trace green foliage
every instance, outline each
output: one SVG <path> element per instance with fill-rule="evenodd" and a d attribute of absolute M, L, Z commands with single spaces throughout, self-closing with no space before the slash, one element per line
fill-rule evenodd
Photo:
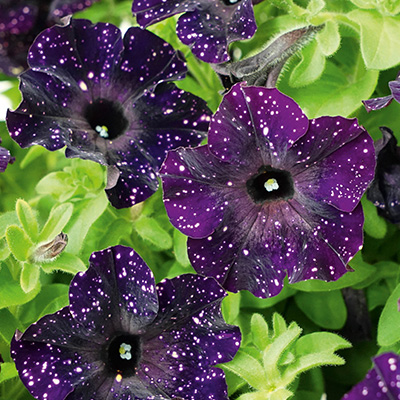
<path fill-rule="evenodd" d="M 326 329 L 339 330 L 344 326 L 347 318 L 347 310 L 342 296 L 339 290 L 330 291 L 324 292 L 323 296 L 317 292 L 298 292 L 295 296 L 296 305 L 306 314 L 309 319 L 319 326 Z"/>
<path fill-rule="evenodd" d="M 245 346 L 242 346 L 233 361 L 219 366 L 229 373 L 232 381 L 232 374 L 251 387 L 251 392 L 238 395 L 238 399 L 262 399 L 266 400 L 285 399 L 293 396 L 293 384 L 300 374 L 313 368 L 324 365 L 342 365 L 345 360 L 334 353 L 338 350 L 350 347 L 350 343 L 336 334 L 325 332 L 316 332 L 300 337 L 302 330 L 297 323 L 293 322 L 287 325 L 283 317 L 275 313 L 272 320 L 272 330 L 260 314 L 253 314 L 250 324 L 250 336 L 244 340 Z M 241 390 L 242 385 L 237 384 L 231 386 Z"/>
<path fill-rule="evenodd" d="M 367 68 L 380 70 L 389 68 L 397 65 L 400 61 L 400 55 L 398 51 L 400 41 L 398 33 L 400 28 L 400 16 L 385 16 L 374 10 L 355 10 L 348 14 L 348 17 L 359 25 L 360 29 L 360 38 L 361 52 Z"/>
<path fill-rule="evenodd" d="M 399 331 L 400 321 L 399 303 L 400 297 L 400 285 L 399 283 L 388 299 L 380 317 L 378 325 L 378 334 L 377 341 L 380 346 L 390 346 L 394 344 L 400 340 L 400 329 Z"/>
<path fill-rule="evenodd" d="M 86 270 L 90 253 L 119 244 L 133 247 L 145 260 L 153 271 L 157 281 L 193 271 L 187 255 L 186 237 L 171 226 L 162 203 L 160 190 L 143 203 L 126 210 L 117 210 L 110 205 L 104 191 L 107 178 L 106 167 L 91 161 L 65 158 L 63 149 L 51 153 L 39 145 L 23 150 L 9 138 L 5 122 L 0 122 L 1 145 L 9 149 L 16 160 L 0 178 L 0 352 L 6 361 L 0 368 L 0 398 L 20 400 L 32 399 L 17 378 L 17 372 L 9 354 L 9 343 L 16 329 L 23 330 L 43 316 L 68 305 L 68 284 L 74 274 Z M 239 325 L 243 336 L 242 346 L 233 362 L 221 366 L 225 371 L 231 400 L 278 400 L 292 398 L 299 400 L 320 400 L 323 393 L 328 393 L 328 398 L 341 398 L 347 389 L 362 379 L 371 364 L 370 358 L 379 351 L 400 351 L 399 316 L 400 230 L 377 215 L 375 207 L 364 198 L 362 202 L 365 216 L 365 246 L 349 263 L 350 271 L 334 283 L 314 280 L 285 285 L 280 295 L 262 300 L 245 291 L 227 296 L 221 305 L 227 323 Z M 399 68 L 400 1 L 396 0 L 265 0 L 254 7 L 258 29 L 252 40 L 234 42 L 229 49 L 234 59 L 242 59 L 263 50 L 279 35 L 308 25 L 323 26 L 287 63 L 278 81 L 278 88 L 296 100 L 310 118 L 326 115 L 355 116 L 375 140 L 381 137 L 379 126 L 389 126 L 400 140 L 400 105 L 395 101 L 385 109 L 369 113 L 362 107 L 361 100 L 389 94 L 388 81 L 395 79 Z M 202 97 L 214 113 L 221 102 L 223 88 L 219 78 L 211 66 L 196 59 L 188 48 L 179 41 L 175 28 L 178 15 L 157 23 L 149 28 L 185 55 L 188 69 L 186 77 L 176 83 L 178 87 Z M 341 330 L 346 321 L 348 313 L 340 290 L 348 287 L 364 290 L 372 326 L 371 339 L 349 349 L 349 343 L 338 335 L 318 330 L 325 329 Z M 101 0 L 75 16 L 127 26 L 136 25 L 131 13 L 132 0 Z M 59 256 L 49 260 L 35 258 L 37 249 L 53 240 L 61 231 L 68 235 L 68 245 Z M 9 80 L 11 88 L 5 93 L 15 108 L 21 98 L 17 81 L 0 74 L 0 80 Z M 345 348 L 346 366 L 335 352 Z M 336 366 L 319 369 L 323 365 Z"/>

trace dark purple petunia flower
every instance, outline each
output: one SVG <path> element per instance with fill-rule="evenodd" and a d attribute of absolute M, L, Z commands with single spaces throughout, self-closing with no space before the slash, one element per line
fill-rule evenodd
<path fill-rule="evenodd" d="M 399 355 L 392 353 L 384 353 L 374 358 L 374 366 L 367 374 L 364 380 L 355 386 L 349 393 L 345 394 L 342 400 L 400 400 L 400 359 Z"/>
<path fill-rule="evenodd" d="M 27 61 L 28 50 L 34 39 L 40 32 L 56 23 L 60 23 L 61 19 L 66 16 L 71 15 L 88 7 L 98 0 L 1 0 L 0 5 L 0 71 L 11 76 L 16 76 L 24 70 L 28 68 Z"/>
<path fill-rule="evenodd" d="M 400 103 L 400 71 L 395 80 L 388 83 L 388 85 L 391 91 L 390 95 L 367 100 L 363 100 L 363 103 L 367 111 L 376 110 L 386 107 L 391 103 L 393 99 Z"/>
<path fill-rule="evenodd" d="M 163 281 L 156 286 L 151 271 L 144 262 L 132 249 L 120 245 L 92 254 L 88 271 L 79 274 L 72 280 L 69 293 L 70 305 L 51 315 L 47 315 L 31 326 L 23 334 L 17 332 L 11 344 L 11 353 L 22 380 L 34 397 L 44 400 L 87 400 L 91 399 L 102 400 L 110 399 L 161 400 L 180 397 L 185 400 L 208 399 L 212 400 L 227 399 L 227 390 L 223 371 L 212 366 L 232 360 L 239 347 L 241 338 L 239 329 L 224 322 L 220 308 L 222 299 L 227 294 L 214 279 L 189 274 Z"/>
<path fill-rule="evenodd" d="M 132 10 L 135 15 L 140 26 L 145 27 L 179 13 L 184 13 L 179 19 L 177 25 L 177 35 L 184 44 L 190 46 L 193 54 L 203 61 L 210 63 L 221 63 L 230 59 L 227 49 L 230 42 L 251 38 L 257 29 L 251 0 L 138 0 L 134 0 Z"/>
<path fill-rule="evenodd" d="M 117 208 L 128 207 L 144 200 L 154 193 L 158 187 L 157 172 L 168 150 L 179 146 L 198 145 L 205 135 L 211 114 L 203 100 L 179 89 L 169 81 L 182 78 L 187 70 L 179 55 L 169 44 L 150 32 L 137 28 L 130 28 L 122 40 L 120 30 L 113 25 L 101 23 L 93 25 L 88 20 L 72 20 L 68 27 L 54 26 L 39 35 L 30 49 L 29 62 L 31 69 L 20 75 L 23 100 L 16 111 L 7 113 L 8 128 L 13 139 L 22 147 L 38 144 L 50 150 L 56 150 L 66 146 L 66 156 L 92 160 L 108 166 L 109 174 L 107 194 L 112 204 Z"/>
<path fill-rule="evenodd" d="M 370 187 L 367 191 L 367 199 L 371 201 L 377 208 L 380 215 L 392 223 L 396 224 L 400 223 L 400 147 L 397 146 L 397 140 L 390 129 L 386 127 L 381 127 L 383 138 L 379 140 L 375 144 L 375 149 L 377 156 L 377 164 L 375 173 L 375 177 Z"/>
<path fill-rule="evenodd" d="M 309 279 L 336 280 L 346 272 L 346 264 L 362 246 L 363 213 L 359 201 L 374 175 L 375 159 L 372 139 L 356 120 L 339 117 L 322 117 L 309 121 L 295 102 L 275 89 L 252 87 L 236 84 L 225 97 L 210 124 L 208 145 L 192 149 L 178 149 L 169 153 L 161 169 L 165 205 L 172 224 L 188 236 L 188 249 L 190 260 L 198 273 L 214 277 L 227 289 L 233 292 L 246 289 L 259 297 L 274 296 L 280 292 L 286 273 L 291 283 Z"/>
<path fill-rule="evenodd" d="M 12 156 L 11 158 L 10 152 L 6 149 L 0 146 L 0 172 L 4 172 L 6 169 L 8 165 L 14 162 L 14 158 Z M 0 142 L 1 144 L 1 140 L 0 138 Z"/>

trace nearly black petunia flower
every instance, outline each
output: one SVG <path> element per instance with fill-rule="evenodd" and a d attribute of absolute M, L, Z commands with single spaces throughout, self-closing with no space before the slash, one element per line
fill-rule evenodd
<path fill-rule="evenodd" d="M 11 76 L 16 76 L 24 70 L 28 68 L 27 61 L 28 50 L 34 39 L 40 32 L 56 23 L 60 23 L 62 18 L 88 7 L 98 0 L 1 0 L 0 5 L 0 71 Z"/>
<path fill-rule="evenodd" d="M 374 366 L 367 374 L 364 380 L 356 385 L 349 393 L 345 394 L 342 400 L 400 400 L 400 358 L 398 354 L 390 353 L 384 353 L 374 358 Z"/>
<path fill-rule="evenodd" d="M 179 13 L 184 13 L 179 19 L 177 25 L 177 35 L 184 44 L 190 46 L 193 54 L 203 61 L 210 63 L 219 63 L 227 61 L 229 57 L 227 49 L 230 42 L 251 38 L 257 29 L 251 0 L 137 0 L 133 0 L 132 10 L 135 15 L 140 26 L 145 27 Z"/>
<path fill-rule="evenodd" d="M 157 172 L 168 150 L 179 146 L 198 145 L 205 135 L 211 113 L 203 100 L 178 88 L 168 81 L 182 78 L 187 70 L 179 55 L 169 44 L 150 32 L 137 28 L 130 28 L 122 41 L 120 29 L 110 24 L 99 23 L 93 26 L 88 20 L 72 20 L 68 27 L 54 26 L 39 35 L 30 49 L 29 62 L 31 69 L 20 75 L 23 100 L 16 110 L 7 113 L 7 125 L 13 139 L 22 147 L 38 144 L 50 150 L 56 150 L 66 146 L 66 156 L 92 160 L 108 166 L 109 174 L 107 194 L 112 204 L 118 208 L 127 207 L 144 200 L 154 193 L 158 188 Z"/>
<path fill-rule="evenodd" d="M 11 156 L 10 152 L 6 149 L 0 146 L 0 172 L 4 172 L 6 169 L 8 165 L 13 163 L 15 159 L 12 157 Z M 0 138 L 0 142 L 1 144 L 1 140 Z"/>
<path fill-rule="evenodd" d="M 210 124 L 208 145 L 192 149 L 179 149 L 169 152 L 161 170 L 166 208 L 172 224 L 188 236 L 188 249 L 190 260 L 198 273 L 215 277 L 226 289 L 235 292 L 245 288 L 260 297 L 274 296 L 281 290 L 286 273 L 291 283 L 309 279 L 336 280 L 345 273 L 347 263 L 362 246 L 363 213 L 359 201 L 374 175 L 375 159 L 372 139 L 356 120 L 339 117 L 322 117 L 309 121 L 295 102 L 275 89 L 247 87 L 237 83 L 225 97 Z"/>
<path fill-rule="evenodd" d="M 390 95 L 362 101 L 367 111 L 376 110 L 386 107 L 391 103 L 393 99 L 400 103 L 400 71 L 395 80 L 388 83 L 388 85 L 391 91 Z"/>
<path fill-rule="evenodd" d="M 380 215 L 392 223 L 396 224 L 400 224 L 400 147 L 397 146 L 397 140 L 390 129 L 386 127 L 380 127 L 383 137 L 375 143 L 375 149 L 377 156 L 377 161 L 375 177 L 370 187 L 367 191 L 367 199 L 371 201 L 377 208 Z"/>
<path fill-rule="evenodd" d="M 11 344 L 11 353 L 22 380 L 34 397 L 43 400 L 90 400 L 118 399 L 123 400 L 161 400 L 175 398 L 190 400 L 208 399 L 213 400 L 227 399 L 227 390 L 223 371 L 212 366 L 232 360 L 239 347 L 241 338 L 239 329 L 224 322 L 220 311 L 221 302 L 226 293 L 214 279 L 189 274 L 163 281 L 156 286 L 151 271 L 144 262 L 132 249 L 120 245 L 92 254 L 88 271 L 76 275 L 71 283 L 69 295 L 70 305 L 51 315 L 47 315 L 31 326 L 23 334 L 17 332 Z"/>

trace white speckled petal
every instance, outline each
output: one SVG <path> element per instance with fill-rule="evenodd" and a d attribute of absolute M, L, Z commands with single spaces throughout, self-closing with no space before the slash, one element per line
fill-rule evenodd
<path fill-rule="evenodd" d="M 88 336 L 88 332 L 73 319 L 68 306 L 53 314 L 45 316 L 28 328 L 24 334 L 17 333 L 11 342 L 11 354 L 14 359 L 22 381 L 33 395 L 39 400 L 63 399 L 73 390 L 73 386 L 85 380 L 90 376 L 103 371 L 103 367 L 99 361 L 97 350 L 102 343 L 95 342 L 92 337 Z"/>
<path fill-rule="evenodd" d="M 148 376 L 168 393 L 181 393 L 183 398 L 188 400 L 209 399 L 227 399 L 226 385 L 224 381 L 224 375 L 222 371 L 211 366 L 221 363 L 230 361 L 236 353 L 240 345 L 241 337 L 239 329 L 224 322 L 221 312 L 221 302 L 226 293 L 214 279 L 190 274 L 185 274 L 170 280 L 165 280 L 157 285 L 157 289 L 159 297 L 160 313 L 147 333 L 149 338 L 144 345 L 144 349 L 142 365 Z"/>
<path fill-rule="evenodd" d="M 224 210 L 230 207 L 228 198 L 230 193 L 235 197 L 235 188 L 233 183 L 243 176 L 244 182 L 248 176 L 246 168 L 226 163 L 215 157 L 210 153 L 207 146 L 201 146 L 193 149 L 186 149 L 182 148 L 169 152 L 165 161 L 160 171 L 163 183 L 164 203 L 169 217 L 174 226 L 190 237 L 201 238 L 209 235 L 222 221 Z M 243 192 L 243 184 L 241 189 Z"/>
<path fill-rule="evenodd" d="M 367 374 L 364 380 L 355 386 L 349 393 L 345 394 L 342 400 L 400 400 L 400 358 L 398 354 L 390 353 L 384 353 L 374 358 L 374 367 Z"/>
<path fill-rule="evenodd" d="M 179 19 L 177 25 L 177 35 L 183 43 L 191 47 L 192 52 L 200 59 L 209 63 L 221 63 L 229 60 L 228 46 L 231 42 L 251 38 L 257 29 L 251 0 L 240 0 L 234 3 L 228 3 L 222 0 L 182 0 L 178 1 L 152 0 L 134 0 L 132 10 L 136 14 L 139 25 L 144 27 L 178 13 L 184 13 Z"/>
<path fill-rule="evenodd" d="M 292 99 L 275 89 L 251 87 L 246 87 L 239 83 L 234 86 L 224 98 L 218 110 L 210 123 L 208 143 L 212 153 L 223 160 L 237 163 L 245 153 L 248 164 L 252 163 L 256 169 L 261 165 L 270 165 L 281 169 L 286 151 L 301 137 L 306 133 L 309 123 L 307 118 L 300 108 Z"/>
<path fill-rule="evenodd" d="M 130 248 L 122 246 L 116 246 L 102 251 L 93 253 L 90 259 L 90 267 L 86 272 L 78 273 L 71 283 L 70 292 L 70 310 L 75 319 L 89 331 L 104 335 L 109 335 L 110 331 L 119 331 L 137 334 L 143 327 L 152 322 L 158 312 L 158 304 L 153 275 L 142 259 Z"/>
<path fill-rule="evenodd" d="M 359 126 L 356 120 L 339 117 L 322 117 L 311 121 L 306 135 L 296 142 L 288 152 L 285 162 L 293 165 L 291 171 L 294 178 L 296 189 L 302 193 L 306 193 L 311 196 L 318 202 L 325 202 L 343 211 L 350 212 L 355 208 L 374 176 L 375 164 L 375 154 L 373 140 L 363 128 Z"/>

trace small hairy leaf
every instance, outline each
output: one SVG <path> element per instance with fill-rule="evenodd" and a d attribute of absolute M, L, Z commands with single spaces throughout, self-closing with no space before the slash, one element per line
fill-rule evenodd
<path fill-rule="evenodd" d="M 73 205 L 70 203 L 65 203 L 55 206 L 51 209 L 50 214 L 39 236 L 39 241 L 49 241 L 54 239 L 63 229 L 68 222 L 72 215 L 73 209 Z"/>
<path fill-rule="evenodd" d="M 38 230 L 38 224 L 36 218 L 32 209 L 26 201 L 22 199 L 18 199 L 16 203 L 16 212 L 20 223 L 25 231 L 29 236 L 33 242 L 37 242 Z"/>
<path fill-rule="evenodd" d="M 12 225 L 7 228 L 6 233 L 6 237 L 7 243 L 12 253 L 17 260 L 21 261 L 25 261 L 27 260 L 33 244 L 30 239 L 27 235 L 18 225 Z"/>
<path fill-rule="evenodd" d="M 20 282 L 22 290 L 26 293 L 28 293 L 40 286 L 39 278 L 40 276 L 40 268 L 37 264 L 24 263 L 22 269 L 21 273 Z"/>
<path fill-rule="evenodd" d="M 380 317 L 378 325 L 378 332 L 377 341 L 380 346 L 390 346 L 399 341 L 400 339 L 400 314 L 399 310 L 400 288 L 400 284 L 398 284 L 388 299 Z"/>

